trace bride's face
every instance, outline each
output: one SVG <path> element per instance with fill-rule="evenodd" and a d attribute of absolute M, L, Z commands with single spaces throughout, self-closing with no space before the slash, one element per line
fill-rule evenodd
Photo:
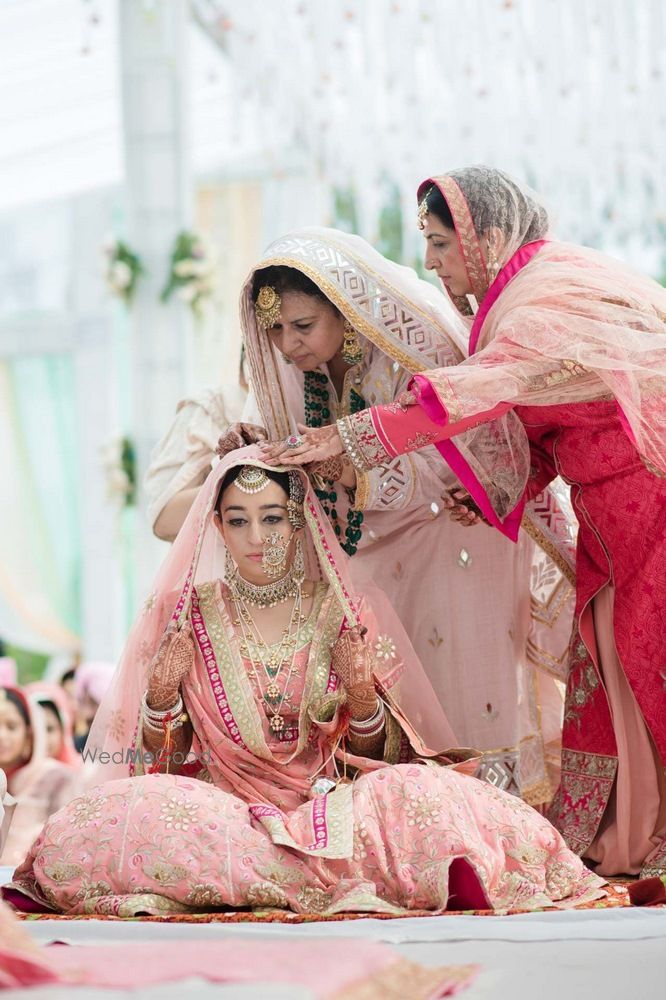
<path fill-rule="evenodd" d="M 281 297 L 280 320 L 266 332 L 276 348 L 300 370 L 304 372 L 316 370 L 321 364 L 330 362 L 340 351 L 344 340 L 344 319 L 328 301 L 299 292 L 284 292 Z"/>
<path fill-rule="evenodd" d="M 431 212 L 426 218 L 423 234 L 426 241 L 425 264 L 426 269 L 434 271 L 440 279 L 442 283 L 452 295 L 459 296 L 470 294 L 472 289 L 455 231 L 445 225 Z"/>
<path fill-rule="evenodd" d="M 252 583 L 261 585 L 272 581 L 261 566 L 265 540 L 276 531 L 289 544 L 287 552 L 287 568 L 291 566 L 294 552 L 294 530 L 288 518 L 287 503 L 288 497 L 280 485 L 271 481 L 264 489 L 252 495 L 241 491 L 234 483 L 227 487 L 221 499 L 215 521 L 236 564 L 242 577 Z"/>

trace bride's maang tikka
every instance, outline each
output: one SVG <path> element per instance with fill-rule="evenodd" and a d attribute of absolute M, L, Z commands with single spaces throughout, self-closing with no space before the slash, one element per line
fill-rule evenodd
<path fill-rule="evenodd" d="M 254 304 L 256 318 L 258 325 L 265 330 L 269 329 L 280 320 L 281 300 L 280 296 L 272 285 L 261 286 Z"/>
<path fill-rule="evenodd" d="M 288 474 L 289 482 L 289 498 L 287 504 L 288 519 L 294 529 L 302 528 L 305 523 L 303 507 L 305 496 L 305 489 L 300 474 L 294 470 L 290 470 Z M 268 486 L 272 481 L 264 469 L 256 466 L 245 465 L 233 482 L 241 491 L 247 494 L 255 494 L 260 492 Z"/>
<path fill-rule="evenodd" d="M 243 466 L 234 483 L 241 491 L 247 494 L 254 494 L 260 492 L 268 486 L 271 481 L 264 469 L 254 466 Z"/>

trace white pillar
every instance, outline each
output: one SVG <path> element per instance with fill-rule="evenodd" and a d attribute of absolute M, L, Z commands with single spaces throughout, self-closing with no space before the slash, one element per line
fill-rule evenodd
<path fill-rule="evenodd" d="M 177 232 L 190 226 L 190 181 L 188 159 L 186 64 L 188 9 L 187 0 L 120 0 L 120 40 L 129 244 L 139 253 L 148 273 L 141 283 L 132 308 L 132 354 L 133 436 L 136 445 L 140 485 L 137 536 L 137 593 L 143 595 L 166 548 L 154 539 L 146 520 L 142 484 L 151 450 L 172 421 L 176 403 L 183 394 L 186 381 L 186 348 L 189 326 L 186 307 L 173 300 L 166 306 L 158 301 L 166 279 L 169 255 Z"/>
<path fill-rule="evenodd" d="M 77 390 L 77 417 L 80 478 L 80 499 L 82 556 L 81 577 L 83 654 L 86 659 L 114 660 L 122 648 L 127 628 L 124 597 L 124 579 L 119 512 L 108 496 L 108 476 L 103 463 L 103 449 L 119 434 L 114 327 L 108 295 L 102 287 L 101 270 L 102 258 L 101 245 L 108 225 L 109 205 L 104 198 L 85 196 L 73 202 L 71 216 L 73 243 L 71 295 L 73 307 L 75 347 L 74 356 Z"/>

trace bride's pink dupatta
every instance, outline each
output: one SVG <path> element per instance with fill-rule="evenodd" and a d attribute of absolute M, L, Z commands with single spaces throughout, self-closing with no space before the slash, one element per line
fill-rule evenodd
<path fill-rule="evenodd" d="M 243 693 L 230 665 L 212 664 L 213 676 L 202 650 L 209 648 L 201 629 L 198 589 L 206 581 L 224 581 L 225 547 L 212 519 L 220 485 L 228 470 L 239 464 L 262 465 L 259 449 L 254 446 L 226 455 L 210 474 L 162 566 L 132 630 L 113 681 L 93 724 L 84 755 L 95 762 L 97 783 L 133 773 L 140 746 L 137 740 L 141 698 L 147 686 L 149 668 L 168 623 L 177 628 L 189 620 L 194 627 L 196 653 L 193 670 L 183 685 L 185 701 L 195 723 L 194 755 L 211 754 L 207 769 L 213 782 L 247 800 L 273 802 L 276 777 L 283 792 L 290 790 L 303 800 L 309 792 L 309 776 L 300 773 L 298 759 L 312 737 L 312 721 L 304 715 L 293 752 L 275 759 L 242 709 Z M 308 578 L 328 583 L 328 599 L 337 608 L 338 630 L 356 624 L 361 617 L 370 631 L 368 642 L 389 641 L 389 653 L 376 659 L 376 681 L 387 703 L 418 753 L 429 757 L 451 746 L 454 736 L 399 620 L 380 591 L 368 580 L 355 576 L 353 564 L 341 549 L 304 472 L 305 547 Z M 328 657 L 323 690 L 336 688 Z M 222 621 L 223 636 L 228 634 L 229 624 Z M 378 762 L 367 761 L 367 767 L 376 767 Z"/>

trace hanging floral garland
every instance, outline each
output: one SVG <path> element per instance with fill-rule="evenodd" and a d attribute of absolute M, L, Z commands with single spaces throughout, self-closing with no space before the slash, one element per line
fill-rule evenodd
<path fill-rule="evenodd" d="M 124 436 L 113 440 L 102 448 L 102 463 L 106 471 L 107 481 L 107 498 L 120 507 L 130 507 L 136 505 L 137 495 L 137 483 L 136 454 L 134 445 L 130 437 Z"/>
<path fill-rule="evenodd" d="M 216 279 L 217 255 L 213 247 L 199 235 L 193 232 L 183 231 L 177 235 L 172 252 L 168 278 L 160 297 L 162 302 L 168 302 L 174 293 L 182 300 L 188 304 L 197 318 L 202 318 L 205 303 L 212 297 L 217 283 Z"/>
<path fill-rule="evenodd" d="M 111 239 L 104 246 L 105 265 L 104 270 L 104 277 L 108 290 L 115 296 L 122 299 L 126 304 L 130 304 L 134 296 L 140 278 L 146 272 L 139 256 L 131 250 L 127 243 L 121 240 Z"/>

